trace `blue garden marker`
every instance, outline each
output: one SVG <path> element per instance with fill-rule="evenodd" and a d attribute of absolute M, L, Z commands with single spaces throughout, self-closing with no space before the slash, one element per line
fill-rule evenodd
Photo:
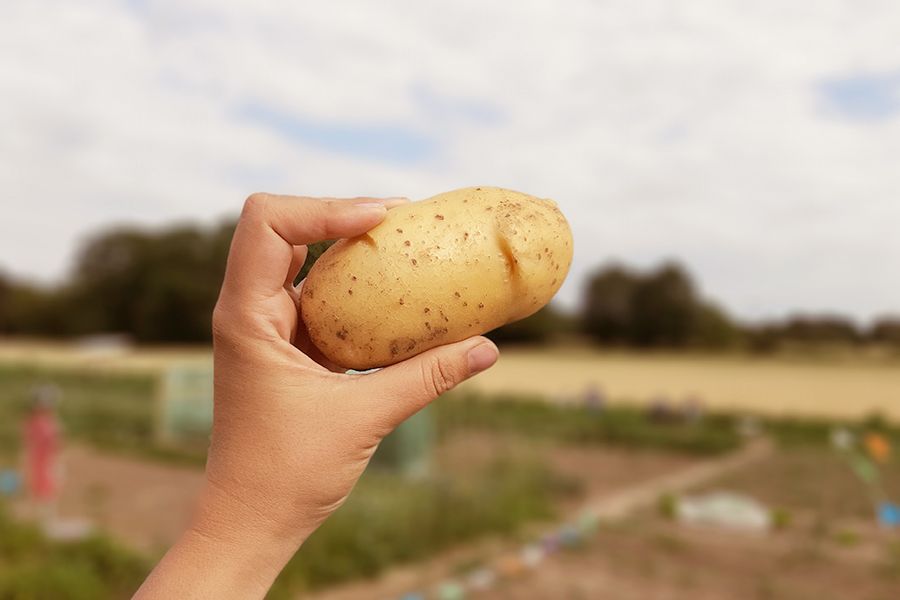
<path fill-rule="evenodd" d="M 889 502 L 882 502 L 878 507 L 878 521 L 883 527 L 890 528 L 895 528 L 900 527 L 900 505 Z"/>
<path fill-rule="evenodd" d="M 19 492 L 21 485 L 21 479 L 18 473 L 13 470 L 2 470 L 0 473 L 0 495 L 5 496 L 12 496 Z"/>

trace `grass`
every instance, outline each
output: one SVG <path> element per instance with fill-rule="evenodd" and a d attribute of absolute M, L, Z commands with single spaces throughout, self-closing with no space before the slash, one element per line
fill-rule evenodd
<path fill-rule="evenodd" d="M 394 564 L 424 559 L 453 546 L 492 534 L 513 535 L 526 523 L 554 518 L 557 500 L 574 492 L 572 482 L 556 476 L 542 465 L 509 456 L 500 456 L 473 472 L 415 480 L 381 472 L 366 473 L 351 498 L 306 542 L 297 555 L 289 562 L 270 593 L 269 598 L 294 598 L 298 592 L 319 589 L 341 582 L 373 576 Z M 13 521 L 0 511 L 0 600 L 68 600 L 125 598 L 132 594 L 148 571 L 152 562 L 100 536 L 76 543 L 50 542 L 34 527 Z"/>
<path fill-rule="evenodd" d="M 858 438 L 865 433 L 877 432 L 889 439 L 894 447 L 900 448 L 900 427 L 890 423 L 880 414 L 875 413 L 857 419 L 813 418 L 784 417 L 780 418 L 770 418 L 763 420 L 767 431 L 783 447 L 830 446 L 832 432 L 838 427 L 847 428 Z"/>
<path fill-rule="evenodd" d="M 772 507 L 776 507 L 789 514 L 789 522 L 803 514 L 812 515 L 824 524 L 833 523 L 836 519 L 853 518 L 871 522 L 875 517 L 873 499 L 867 487 L 853 472 L 847 461 L 835 451 L 827 447 L 805 445 L 782 448 L 774 455 L 720 478 L 703 487 L 707 489 L 727 489 L 747 494 Z M 900 499 L 900 462 L 896 460 L 879 468 L 881 485 L 888 498 Z"/>
<path fill-rule="evenodd" d="M 423 559 L 453 546 L 493 534 L 512 535 L 526 523 L 552 517 L 556 501 L 570 490 L 572 483 L 560 480 L 542 464 L 502 458 L 451 477 L 412 481 L 382 472 L 367 473 L 346 505 L 314 534 L 279 579 L 270 597 L 287 598 L 299 591 L 316 589 L 357 578 L 374 576 L 389 565 Z M 640 407 L 613 404 L 596 413 L 575 404 L 554 404 L 535 394 L 482 395 L 471 391 L 457 391 L 434 405 L 437 433 L 444 440 L 460 431 L 479 430 L 578 445 L 612 445 L 708 455 L 726 452 L 740 445 L 733 416 L 712 414 L 697 422 L 653 422 Z M 29 392 L 35 384 L 49 380 L 62 388 L 64 399 L 59 411 L 69 436 L 120 453 L 125 452 L 159 460 L 203 464 L 203 448 L 163 448 L 154 443 L 153 379 L 149 376 L 92 373 L 86 374 L 0 365 L 0 459 L 16 450 L 19 420 L 28 403 Z M 0 600 L 24 598 L 125 598 L 149 567 L 145 561 L 99 537 L 76 545 L 53 544 L 43 539 L 34 529 L 11 522 L 4 517 L 0 521 Z M 827 446 L 837 419 L 765 419 L 766 428 L 784 447 L 776 462 L 762 464 L 720 484 L 747 492 L 786 512 L 810 507 L 821 515 L 854 515 L 871 519 L 871 502 L 847 466 Z M 881 430 L 900 447 L 900 430 L 872 419 L 851 424 L 858 431 Z M 884 469 L 889 492 L 900 498 L 900 475 L 895 462 Z M 893 553 L 886 562 L 885 572 L 897 572 Z"/>
<path fill-rule="evenodd" d="M 458 429 L 479 429 L 491 431 L 510 432 L 526 436 L 537 436 L 572 444 L 603 444 L 673 451 L 704 455 L 720 454 L 737 448 L 741 442 L 731 417 L 722 415 L 711 416 L 694 423 L 655 422 L 647 418 L 646 411 L 635 407 L 619 405 L 605 407 L 602 411 L 594 413 L 581 406 L 551 404 L 538 395 L 497 395 L 489 397 L 473 392 L 458 392 L 437 403 L 437 419 L 439 431 L 443 436 Z"/>
<path fill-rule="evenodd" d="M 601 414 L 593 414 L 577 404 L 554 404 L 539 394 L 503 393 L 488 395 L 470 390 L 453 392 L 435 406 L 439 431 L 446 432 L 465 427 L 507 431 L 577 444 L 601 443 L 713 455 L 733 449 L 741 442 L 734 432 L 734 418 L 725 413 L 712 414 L 697 424 L 655 423 L 645 418 L 645 409 L 625 404 L 608 405 Z M 162 447 L 154 441 L 154 381 L 151 375 L 90 372 L 6 365 L 0 365 L 0 460 L 10 457 L 18 442 L 18 424 L 27 407 L 31 390 L 37 384 L 51 382 L 60 387 L 64 396 L 59 410 L 68 435 L 117 452 L 145 456 L 152 459 L 199 465 L 205 460 L 205 439 L 184 447 Z M 847 419 L 781 417 L 764 419 L 767 430 L 784 446 L 828 444 L 833 427 L 847 423 Z M 881 430 L 900 447 L 900 427 L 891 426 L 877 416 L 849 423 L 856 431 Z"/>
<path fill-rule="evenodd" d="M 443 479 L 410 480 L 376 470 L 366 475 L 346 505 L 316 532 L 284 570 L 270 597 L 288 598 L 300 590 L 318 589 L 342 581 L 372 576 L 392 564 L 422 559 L 452 546 L 490 534 L 509 535 L 528 522 L 553 517 L 555 501 L 573 487 L 539 464 L 502 456 L 484 466 Z M 59 412 L 69 437 L 115 451 L 170 461 L 202 463 L 204 453 L 189 449 L 173 449 L 157 446 L 153 434 L 153 383 L 150 378 L 113 374 L 79 374 L 32 369 L 0 368 L 0 392 L 6 400 L 0 407 L 0 427 L 8 454 L 14 453 L 18 444 L 18 425 L 28 405 L 30 391 L 37 383 L 54 382 L 64 393 Z M 0 600 L 57 598 L 66 599 L 127 597 L 137 586 L 149 567 L 137 556 L 99 537 L 73 546 L 48 542 L 33 528 L 4 519 L 0 524 Z"/>
<path fill-rule="evenodd" d="M 48 541 L 36 527 L 12 521 L 0 504 L 0 600 L 95 600 L 107 598 L 128 598 L 137 588 L 151 566 L 145 559 L 102 536 L 94 536 L 78 542 L 64 543 Z"/>
<path fill-rule="evenodd" d="M 59 411 L 68 436 L 92 442 L 98 445 L 119 449 L 150 447 L 153 443 L 154 407 L 153 402 L 154 382 L 151 376 L 78 372 L 3 365 L 0 369 L 0 457 L 11 454 L 18 445 L 19 425 L 28 408 L 32 389 L 38 384 L 51 383 L 61 388 L 62 396 Z"/>
<path fill-rule="evenodd" d="M 0 406 L 0 459 L 10 457 L 18 443 L 18 424 L 28 405 L 30 392 L 37 384 L 51 382 L 63 390 L 60 414 L 68 436 L 112 451 L 172 462 L 201 465 L 205 459 L 205 439 L 189 446 L 167 447 L 158 445 L 154 438 L 154 380 L 148 375 L 89 373 L 7 366 L 0 366 L 0 396 L 5 400 Z M 595 444 L 600 443 L 688 452 L 698 454 L 717 454 L 733 449 L 740 444 L 730 417 L 716 415 L 697 424 L 664 424 L 650 422 L 640 408 L 625 406 L 608 407 L 598 416 L 579 407 L 549 403 L 539 396 L 515 395 L 498 395 L 489 398 L 472 392 L 459 392 L 435 404 L 438 431 L 445 434 L 459 428 L 470 428 L 513 432 L 523 435 L 535 435 L 572 444 Z"/>
<path fill-rule="evenodd" d="M 554 506 L 559 495 L 570 493 L 570 484 L 554 475 L 541 465 L 498 459 L 478 474 L 444 479 L 428 479 L 416 482 L 380 473 L 367 473 L 347 503 L 312 536 L 283 572 L 273 592 L 273 598 L 288 597 L 287 592 L 317 589 L 354 578 L 374 576 L 390 565 L 421 560 L 458 544 L 492 534 L 512 535 L 526 522 L 549 519 L 555 516 Z"/>

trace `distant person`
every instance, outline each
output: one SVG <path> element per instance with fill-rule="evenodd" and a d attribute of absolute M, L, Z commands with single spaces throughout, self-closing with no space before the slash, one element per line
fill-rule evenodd
<path fill-rule="evenodd" d="M 24 424 L 23 439 L 28 493 L 33 506 L 41 520 L 50 521 L 55 517 L 55 505 L 60 483 L 60 473 L 59 454 L 61 447 L 61 430 L 56 414 L 56 408 L 62 394 L 56 385 L 45 384 L 36 387 L 32 392 L 30 409 Z"/>
<path fill-rule="evenodd" d="M 333 372 L 318 363 L 298 313 L 299 291 L 292 284 L 306 257 L 306 243 L 361 235 L 380 223 L 391 206 L 404 202 L 400 199 L 331 200 L 256 194 L 247 202 L 233 238 L 224 281 L 213 318 L 215 403 L 213 431 L 206 470 L 206 482 L 193 521 L 135 595 L 139 600 L 180 598 L 263 599 L 278 573 L 308 537 L 345 501 L 382 439 L 400 423 L 467 378 L 492 366 L 498 357 L 497 347 L 481 336 L 431 349 L 407 360 L 366 375 Z"/>

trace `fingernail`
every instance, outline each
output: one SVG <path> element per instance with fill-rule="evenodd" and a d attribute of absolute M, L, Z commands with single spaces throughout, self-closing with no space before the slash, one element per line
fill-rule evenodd
<path fill-rule="evenodd" d="M 388 197 L 384 199 L 385 202 L 398 201 L 406 202 L 410 202 L 411 201 L 408 197 L 402 196 L 398 196 L 394 197 Z"/>
<path fill-rule="evenodd" d="M 498 351 L 492 342 L 484 342 L 469 350 L 467 357 L 470 374 L 474 374 L 483 371 L 490 367 L 497 361 L 498 355 Z"/>

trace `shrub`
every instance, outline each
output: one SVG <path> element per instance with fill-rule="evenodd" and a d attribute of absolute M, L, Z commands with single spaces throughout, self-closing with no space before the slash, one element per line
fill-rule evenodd
<path fill-rule="evenodd" d="M 568 443 L 583 444 L 602 443 L 641 448 L 655 448 L 697 454 L 719 454 L 737 448 L 740 443 L 731 417 L 719 415 L 692 423 L 660 423 L 651 421 L 642 408 L 627 406 L 608 406 L 596 414 L 581 406 L 554 404 L 534 395 L 499 394 L 489 397 L 470 392 L 454 394 L 436 405 L 439 432 L 444 435 L 456 429 L 468 428 L 510 432 L 530 436 L 540 436 Z"/>
<path fill-rule="evenodd" d="M 88 600 L 129 597 L 137 588 L 149 570 L 149 564 L 141 557 L 101 536 L 94 536 L 77 542 L 57 543 L 46 539 L 35 526 L 12 521 L 0 507 L 0 562 L 4 567 L 0 572 L 0 600 Z"/>
<path fill-rule="evenodd" d="M 667 520 L 674 520 L 677 515 L 678 503 L 678 498 L 674 495 L 670 493 L 661 494 L 657 501 L 657 507 L 660 515 Z"/>
<path fill-rule="evenodd" d="M 422 559 L 457 544 L 488 534 L 511 534 L 526 522 L 554 517 L 553 501 L 556 495 L 570 491 L 570 487 L 539 464 L 515 462 L 500 459 L 475 477 L 447 479 L 437 478 L 413 481 L 382 473 L 367 473 L 347 503 L 315 532 L 282 572 L 270 597 L 281 598 L 300 589 L 315 589 L 354 578 L 374 576 L 389 565 Z"/>

